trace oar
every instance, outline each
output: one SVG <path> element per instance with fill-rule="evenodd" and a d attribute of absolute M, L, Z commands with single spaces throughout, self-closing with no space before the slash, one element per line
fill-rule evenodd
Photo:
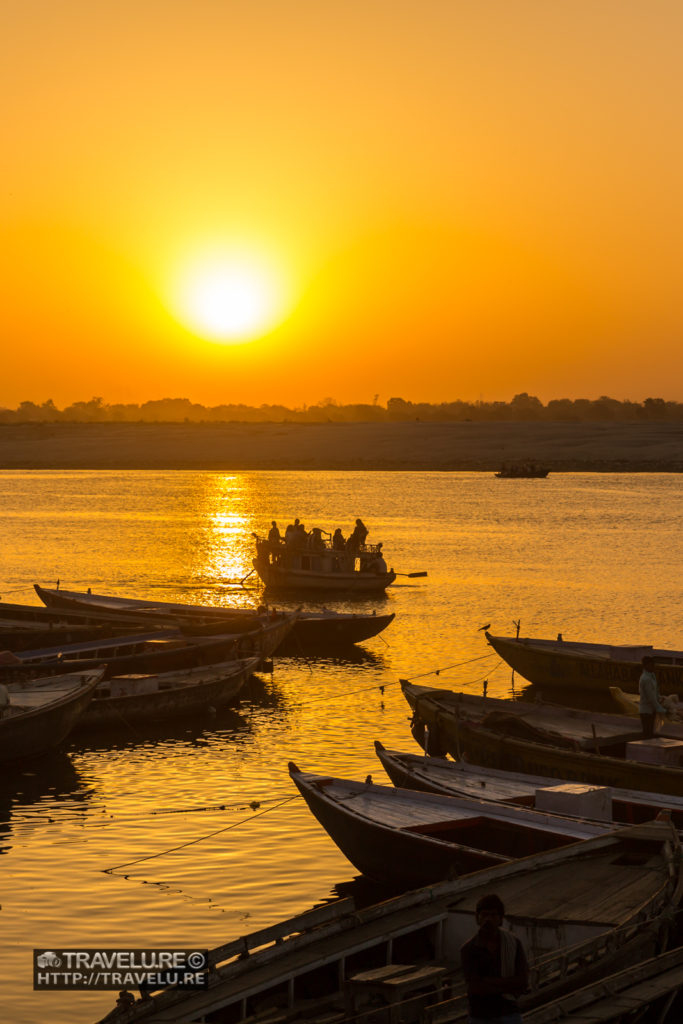
<path fill-rule="evenodd" d="M 394 572 L 394 575 L 400 576 L 404 576 L 410 578 L 428 577 L 428 571 L 423 571 L 408 573 Z"/>

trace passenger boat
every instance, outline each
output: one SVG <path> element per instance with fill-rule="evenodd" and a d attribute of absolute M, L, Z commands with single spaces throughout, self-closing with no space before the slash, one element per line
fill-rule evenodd
<path fill-rule="evenodd" d="M 617 825 L 633 824 L 652 820 L 661 812 L 668 812 L 677 828 L 683 830 L 683 792 L 677 796 L 577 783 L 558 784 L 558 779 L 490 768 L 463 761 L 388 750 L 379 741 L 375 741 L 375 750 L 384 769 L 394 785 L 403 788 L 448 796 L 459 796 L 542 809 L 563 808 L 562 813 L 567 816 L 591 817 L 590 811 L 597 809 Z"/>
<path fill-rule="evenodd" d="M 481 895 L 497 891 L 506 906 L 506 926 L 524 942 L 532 968 L 533 987 L 541 1002 L 589 981 L 666 948 L 671 912 L 681 895 L 681 859 L 677 835 L 669 823 L 653 822 L 513 861 L 466 876 L 413 891 L 364 909 L 356 909 L 351 900 L 337 901 L 214 948 L 209 953 L 209 984 L 205 989 L 190 991 L 169 988 L 154 994 L 146 992 L 130 1008 L 111 1011 L 106 1024 L 144 1021 L 148 1024 L 184 1024 L 189 1021 L 273 1022 L 357 1020 L 368 970 L 375 969 L 388 979 L 384 991 L 421 994 L 416 1003 L 401 1001 L 401 1016 L 409 1024 L 417 1019 L 426 1002 L 442 1002 L 439 993 L 444 978 L 462 986 L 458 950 L 476 932 L 475 907 Z M 425 981 L 432 977 L 432 996 L 425 994 Z"/>
<path fill-rule="evenodd" d="M 75 674 L 64 674 L 28 688 L 14 687 L 4 688 L 0 694 L 7 702 L 0 709 L 0 761 L 4 763 L 37 756 L 55 748 L 66 738 L 86 709 L 104 672 L 104 667 Z"/>
<path fill-rule="evenodd" d="M 321 591 L 355 594 L 381 593 L 397 578 L 393 570 L 377 572 L 373 566 L 381 554 L 381 545 L 363 545 L 355 552 L 335 550 L 329 541 L 321 541 L 320 551 L 300 550 L 288 544 L 273 545 L 266 540 L 256 537 L 256 556 L 253 560 L 253 565 L 267 589 L 281 591 Z"/>
<path fill-rule="evenodd" d="M 258 669 L 261 658 L 235 659 L 221 663 L 154 675 L 144 674 L 119 675 L 101 681 L 94 690 L 93 699 L 76 725 L 76 730 L 85 731 L 97 728 L 135 724 L 206 712 L 224 707 L 233 702 L 252 673 Z"/>
<path fill-rule="evenodd" d="M 655 670 L 661 694 L 683 693 L 683 651 L 660 649 L 647 645 L 614 645 L 558 640 L 498 636 L 485 632 L 486 639 L 499 656 L 527 681 L 540 687 L 558 687 L 571 689 L 608 691 L 610 686 L 637 688 L 642 669 L 641 660 L 646 655 L 654 657 Z"/>
<path fill-rule="evenodd" d="M 290 762 L 290 775 L 312 813 L 342 852 L 361 873 L 374 880 L 409 887 L 458 876 L 605 833 L 613 828 L 612 822 L 599 824 L 566 819 L 517 806 L 504 805 L 465 797 L 446 796 L 376 785 L 368 778 L 365 783 L 301 771 Z"/>
<path fill-rule="evenodd" d="M 46 588 L 35 584 L 34 588 L 39 598 L 50 608 L 84 612 L 90 610 L 99 615 L 113 614 L 119 619 L 127 616 L 139 623 L 153 621 L 180 624 L 188 633 L 196 622 L 209 624 L 227 622 L 234 624 L 251 622 L 254 629 L 258 624 L 273 622 L 287 613 L 264 607 L 257 609 L 239 609 L 217 606 L 155 601 Z M 277 648 L 277 653 L 332 649 L 361 642 L 377 635 L 393 621 L 394 613 L 385 615 L 345 613 L 324 609 L 317 612 L 300 611 L 292 629 Z"/>
<path fill-rule="evenodd" d="M 680 795 L 683 791 L 683 769 L 678 762 L 683 748 L 683 733 L 681 723 L 668 723 L 660 737 L 643 742 L 638 720 L 625 716 L 600 714 L 555 706 L 488 698 L 419 686 L 402 681 L 403 694 L 415 713 L 414 734 L 420 742 L 420 722 L 429 726 L 435 750 L 439 747 L 458 760 L 465 759 L 488 767 L 641 791 Z M 650 763 L 646 760 L 635 760 L 636 755 L 645 758 L 654 752 L 655 757 L 665 752 L 675 763 Z"/>

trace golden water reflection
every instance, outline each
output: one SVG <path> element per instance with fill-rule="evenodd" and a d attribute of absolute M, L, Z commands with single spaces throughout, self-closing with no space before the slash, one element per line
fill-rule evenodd
<path fill-rule="evenodd" d="M 197 496 L 196 521 L 194 543 L 191 550 L 192 560 L 189 572 L 190 579 L 195 584 L 215 585 L 237 583 L 250 573 L 254 550 L 252 529 L 254 502 L 253 489 L 253 477 L 243 474 L 207 474 L 198 479 L 198 484 L 201 489 Z M 212 592 L 212 601 L 216 599 Z"/>

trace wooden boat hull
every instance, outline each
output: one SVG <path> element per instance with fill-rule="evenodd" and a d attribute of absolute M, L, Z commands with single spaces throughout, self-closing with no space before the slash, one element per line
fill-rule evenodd
<path fill-rule="evenodd" d="M 322 613 L 318 615 L 310 614 L 300 616 L 290 634 L 277 649 L 277 654 L 295 654 L 304 651 L 329 651 L 348 647 L 374 637 L 388 627 L 395 617 L 395 613 L 383 615 L 362 615 L 338 613 Z"/>
<path fill-rule="evenodd" d="M 246 682 L 259 665 L 261 659 L 253 658 L 224 663 L 220 668 L 208 666 L 191 669 L 185 673 L 172 673 L 141 679 L 137 677 L 115 677 L 99 685 L 93 699 L 76 725 L 76 731 L 81 731 L 154 721 L 207 712 L 209 707 L 222 708 L 233 702 Z M 137 692 L 139 682 L 150 687 L 147 692 Z"/>
<path fill-rule="evenodd" d="M 46 706 L 35 707 L 20 714 L 4 714 L 0 719 L 0 761 L 4 763 L 39 756 L 57 747 L 68 736 L 91 701 L 95 689 L 103 674 L 102 669 L 83 673 L 80 682 L 74 682 L 72 687 L 58 690 L 55 699 Z M 17 694 L 19 704 L 22 695 Z M 27 692 L 25 700 L 31 696 Z"/>
<path fill-rule="evenodd" d="M 558 780 L 547 776 L 532 775 L 480 766 L 467 761 L 459 761 L 387 750 L 376 740 L 375 747 L 377 755 L 393 785 L 407 789 L 453 796 L 474 796 L 483 799 L 535 808 L 537 791 L 557 785 Z M 670 814 L 671 820 L 679 830 L 683 830 L 683 794 L 675 796 L 610 787 L 613 822 L 618 825 L 629 825 L 653 820 L 661 811 Z"/>
<path fill-rule="evenodd" d="M 392 572 L 377 574 L 370 572 L 318 572 L 314 570 L 296 569 L 284 569 L 254 558 L 253 563 L 263 583 L 269 590 L 282 592 L 286 591 L 299 592 L 310 591 L 334 593 L 357 593 L 362 594 L 381 593 L 396 580 L 396 575 Z"/>
<path fill-rule="evenodd" d="M 171 989 L 138 1000 L 132 1008 L 107 1014 L 107 1024 L 129 1024 L 135 1020 L 155 1024 L 205 1019 L 264 1024 L 270 1018 L 297 1019 L 344 1019 L 344 997 L 356 972 L 392 964 L 458 963 L 460 945 L 476 931 L 474 914 L 477 901 L 484 893 L 499 892 L 508 910 L 506 925 L 523 940 L 536 975 L 548 994 L 568 985 L 575 990 L 588 974 L 594 976 L 637 941 L 651 944 L 659 952 L 660 928 L 680 896 L 680 853 L 676 833 L 664 823 L 652 823 L 546 853 L 404 894 L 374 906 L 356 910 L 350 900 L 328 905 L 217 947 L 209 952 L 210 976 L 208 989 L 190 992 Z"/>
<path fill-rule="evenodd" d="M 683 768 L 648 764 L 592 752 L 560 747 L 502 733 L 481 724 L 481 718 L 477 721 L 458 712 L 456 693 L 403 684 L 404 695 L 416 714 L 438 736 L 451 756 L 489 767 L 523 773 L 642 791 L 679 795 L 683 794 Z"/>
<path fill-rule="evenodd" d="M 189 638 L 176 634 L 172 636 L 162 636 L 153 649 L 149 647 L 128 655 L 106 657 L 105 679 L 113 676 L 134 673 L 155 674 L 208 665 L 227 660 L 232 657 L 269 657 L 284 639 L 295 623 L 298 613 L 293 612 L 251 632 L 201 638 Z M 52 659 L 48 661 L 37 661 L 25 664 L 3 666 L 0 670 L 2 680 L 31 678 L 69 671 L 80 671 L 96 667 L 102 662 L 102 657 L 89 657 L 85 651 L 84 656 L 72 661 Z"/>
<path fill-rule="evenodd" d="M 290 774 L 312 813 L 352 864 L 369 878 L 406 887 L 417 886 L 468 873 L 524 856 L 565 845 L 609 831 L 613 826 L 573 822 L 517 807 L 505 807 L 465 798 L 446 797 L 415 793 L 301 772 L 290 763 Z"/>
<path fill-rule="evenodd" d="M 639 677 L 642 671 L 641 657 L 650 652 L 655 658 L 655 668 L 661 694 L 683 693 L 683 652 L 668 652 L 658 651 L 646 646 L 623 648 L 558 641 L 541 641 L 532 639 L 495 636 L 487 632 L 486 639 L 496 652 L 521 676 L 529 682 L 540 687 L 608 691 L 610 686 L 618 686 L 624 689 L 637 690 Z M 678 659 L 678 664 L 662 661 L 666 657 L 672 662 Z"/>
<path fill-rule="evenodd" d="M 175 624 L 182 623 L 183 630 L 200 633 L 203 625 L 208 632 L 226 622 L 232 625 L 248 622 L 252 628 L 260 622 L 271 622 L 267 617 L 247 609 L 235 609 L 206 605 L 193 605 L 168 602 L 160 602 L 43 588 L 36 584 L 34 588 L 42 601 L 52 609 L 61 609 L 67 614 L 76 611 L 80 614 L 92 613 L 102 616 L 109 613 L 119 621 L 126 616 L 136 622 L 163 621 Z M 290 632 L 272 653 L 299 653 L 303 650 L 333 649 L 358 643 L 373 637 L 386 628 L 394 618 L 394 613 L 386 615 L 326 612 L 301 612 Z M 49 611 L 47 607 L 37 611 Z"/>

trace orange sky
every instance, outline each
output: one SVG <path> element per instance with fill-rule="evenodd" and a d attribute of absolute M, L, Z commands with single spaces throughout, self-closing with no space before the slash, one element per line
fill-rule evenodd
<path fill-rule="evenodd" d="M 4 98 L 1 279 L 3 366 L 0 407 L 52 398 L 59 407 L 98 395 L 108 403 L 180 396 L 208 405 L 224 402 L 310 404 L 328 396 L 343 402 L 385 400 L 507 399 L 524 390 L 540 397 L 683 398 L 680 240 L 683 235 L 683 62 L 683 5 L 677 0 L 419 0 L 9 0 L 4 9 L 2 80 Z M 188 274 L 223 249 L 248 264 L 254 255 L 277 277 L 280 298 L 247 342 L 222 344 L 179 308 L 179 293 Z"/>

